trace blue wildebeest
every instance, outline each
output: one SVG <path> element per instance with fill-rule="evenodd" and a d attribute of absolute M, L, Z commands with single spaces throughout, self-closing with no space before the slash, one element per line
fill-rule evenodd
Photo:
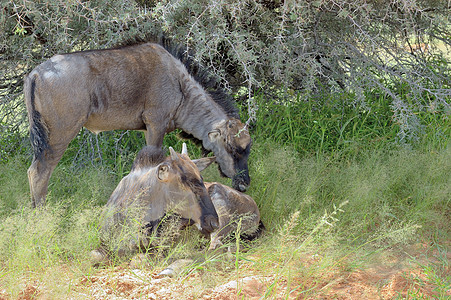
<path fill-rule="evenodd" d="M 193 225 L 197 226 L 199 230 L 210 238 L 210 245 L 209 250 L 213 250 L 222 245 L 224 240 L 230 238 L 230 235 L 237 230 L 238 223 L 240 223 L 240 234 L 243 239 L 252 240 L 260 235 L 260 233 L 264 230 L 264 226 L 260 218 L 260 213 L 257 205 L 253 198 L 226 185 L 216 182 L 203 182 L 211 199 L 213 205 L 218 215 L 218 226 L 211 232 L 204 230 L 199 222 L 183 222 L 182 228 L 186 225 Z M 215 157 L 208 157 L 199 159 L 194 161 L 200 172 L 215 161 Z M 184 142 L 181 154 L 186 158 L 189 159 L 187 148 Z M 151 154 L 151 152 L 145 152 L 140 160 L 146 162 L 145 156 Z"/>
<path fill-rule="evenodd" d="M 264 228 L 260 218 L 260 213 L 257 205 L 251 197 L 228 186 L 215 182 L 206 182 L 205 185 L 210 196 L 213 204 L 218 215 L 219 221 L 219 227 L 209 234 L 210 238 L 210 245 L 209 249 L 212 250 L 222 245 L 224 240 L 230 238 L 230 235 L 236 231 L 239 223 L 240 223 L 239 233 L 240 233 L 242 239 L 251 240 L 259 236 Z"/>
<path fill-rule="evenodd" d="M 201 230 L 206 236 L 210 238 L 210 245 L 208 250 L 214 250 L 222 246 L 224 242 L 234 237 L 230 235 L 239 233 L 242 240 L 253 240 L 259 236 L 265 228 L 260 218 L 260 213 L 257 205 L 251 197 L 232 188 L 216 182 L 204 182 L 213 204 L 218 214 L 219 222 L 219 227 L 209 234 Z M 199 262 L 203 259 L 178 259 L 159 273 L 160 276 L 168 276 L 172 277 L 180 274 L 190 266 L 194 264 L 195 261 Z M 228 251 L 231 251 L 229 246 Z"/>
<path fill-rule="evenodd" d="M 218 227 L 212 232 L 206 232 L 200 228 L 201 231 L 210 237 L 210 250 L 215 249 L 223 244 L 223 240 L 230 237 L 230 234 L 237 230 L 238 222 L 240 222 L 240 234 L 244 239 L 251 240 L 258 236 L 264 230 L 264 226 L 260 218 L 260 213 L 257 205 L 253 198 L 226 185 L 216 182 L 204 182 L 205 185 L 214 207 L 218 215 L 219 222 Z M 202 170 L 215 161 L 215 157 L 202 158 Z M 182 153 L 188 157 L 188 151 L 185 143 L 183 143 Z"/>
<path fill-rule="evenodd" d="M 170 147 L 170 156 L 166 157 L 161 149 L 153 146 L 146 146 L 138 154 L 134 162 L 130 173 L 122 179 L 110 197 L 104 209 L 100 226 L 101 238 L 105 244 L 113 244 L 116 249 L 108 249 L 118 251 L 119 255 L 135 252 L 141 246 L 146 247 L 148 239 L 168 212 L 179 215 L 186 223 L 194 224 L 208 233 L 218 229 L 218 217 L 199 172 L 212 162 L 208 157 L 192 161 L 186 154 L 178 154 Z M 101 256 L 101 252 L 94 252 L 94 255 Z"/>
<path fill-rule="evenodd" d="M 50 176 L 64 153 L 69 143 L 83 127 L 95 133 L 117 129 L 126 130 L 144 130 L 147 145 L 162 146 L 163 138 L 166 133 L 178 128 L 200 140 L 205 149 L 213 151 L 222 174 L 232 179 L 233 187 L 244 192 L 250 182 L 247 160 L 250 152 L 251 139 L 246 127 L 239 119 L 238 113 L 228 95 L 209 78 L 201 67 L 195 67 L 185 52 L 176 50 L 173 55 L 161 45 L 154 43 L 143 43 L 114 49 L 96 50 L 57 55 L 38 66 L 25 78 L 24 91 L 30 126 L 30 137 L 34 154 L 33 162 L 28 170 L 29 181 L 33 206 L 44 205 Z"/>
<path fill-rule="evenodd" d="M 160 223 L 167 213 L 181 217 L 181 228 L 193 224 L 203 233 L 211 238 L 210 250 L 222 245 L 222 240 L 228 237 L 237 227 L 237 222 L 241 218 L 241 227 L 240 232 L 248 239 L 252 239 L 259 235 L 264 228 L 260 220 L 260 213 L 254 200 L 249 196 L 219 183 L 204 183 L 199 172 L 215 161 L 215 157 L 202 158 L 190 161 L 185 143 L 180 155 L 170 148 L 171 155 L 165 158 L 161 149 L 150 146 L 143 148 L 138 154 L 133 164 L 131 172 L 122 179 L 108 201 L 104 210 L 101 231 L 105 244 L 118 244 L 116 236 L 118 236 L 122 247 L 118 250 L 120 254 L 127 250 L 136 251 L 140 245 L 145 247 L 149 237 L 159 229 Z M 101 249 L 92 252 L 95 261 L 100 262 L 106 258 L 105 252 Z M 124 230 L 132 242 L 128 246 L 123 243 L 124 239 L 120 232 Z M 167 164 L 171 164 L 171 176 L 163 175 Z M 209 215 L 213 210 L 217 213 L 217 220 Z M 134 229 L 129 225 L 134 223 Z M 205 213 L 207 217 L 203 220 Z"/>
<path fill-rule="evenodd" d="M 242 239 L 247 240 L 252 240 L 258 237 L 265 228 L 260 218 L 260 213 L 257 205 L 251 197 L 232 188 L 217 182 L 204 182 L 219 217 L 219 227 L 211 233 L 202 232 L 210 237 L 210 243 L 209 250 L 214 250 L 221 246 L 226 239 L 230 240 L 232 233 L 239 234 Z M 176 276 L 181 273 L 196 261 L 192 259 L 179 259 L 172 263 L 158 274 L 161 276 Z M 188 154 L 187 149 L 185 144 L 183 144 L 182 154 Z M 214 162 L 214 157 L 210 158 L 204 158 L 204 160 L 209 159 Z M 210 164 L 204 161 L 204 167 Z M 197 263 L 203 259 L 196 259 Z"/>

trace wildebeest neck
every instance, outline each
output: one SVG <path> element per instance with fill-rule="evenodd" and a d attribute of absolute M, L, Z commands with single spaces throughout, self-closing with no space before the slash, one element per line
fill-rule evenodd
<path fill-rule="evenodd" d="M 208 150 L 213 151 L 216 156 L 221 169 L 230 178 L 234 177 L 233 168 L 233 162 L 231 157 L 224 145 L 210 140 L 209 133 L 220 125 L 225 123 L 229 118 L 221 106 L 216 103 L 189 74 L 185 73 L 181 79 L 181 87 L 183 95 L 182 102 L 175 116 L 175 123 L 176 127 L 181 129 L 187 133 L 202 141 L 203 147 Z"/>
<path fill-rule="evenodd" d="M 193 135 L 197 139 L 204 141 L 208 139 L 208 134 L 214 127 L 214 125 L 225 121 L 228 117 L 222 108 L 215 102 L 212 99 L 198 83 L 193 80 L 188 74 L 184 74 L 181 79 L 181 87 L 183 95 L 182 102 L 175 116 L 175 121 L 176 127 L 183 129 L 186 132 Z M 210 148 L 207 150 L 214 150 Z"/>

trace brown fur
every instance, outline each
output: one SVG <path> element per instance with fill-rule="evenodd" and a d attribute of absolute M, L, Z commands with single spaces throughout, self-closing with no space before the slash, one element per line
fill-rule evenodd
<path fill-rule="evenodd" d="M 177 153 L 170 148 L 171 153 L 170 157 L 164 157 L 161 150 L 148 146 L 138 153 L 131 172 L 121 180 L 109 199 L 105 207 L 101 223 L 101 231 L 105 242 L 113 241 L 118 234 L 125 229 L 127 234 L 131 234 L 130 238 L 125 239 L 126 243 L 122 242 L 116 251 L 123 252 L 129 250 L 133 252 L 140 245 L 145 243 L 149 230 L 154 229 L 169 210 L 187 220 L 189 220 L 209 233 L 218 228 L 218 217 L 207 191 L 195 162 L 191 161 L 187 155 Z"/>
<path fill-rule="evenodd" d="M 250 239 L 259 234 L 263 226 L 261 222 L 259 209 L 254 200 L 249 196 L 225 185 L 215 182 L 212 183 L 205 183 L 205 185 L 211 198 L 219 217 L 219 228 L 210 234 L 211 243 L 210 244 L 210 250 L 215 249 L 223 243 L 224 239 L 228 238 L 230 234 L 237 230 L 238 223 L 241 219 L 240 234 Z"/>

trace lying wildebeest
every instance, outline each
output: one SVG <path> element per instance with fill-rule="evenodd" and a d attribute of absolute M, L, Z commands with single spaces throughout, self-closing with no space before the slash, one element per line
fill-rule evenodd
<path fill-rule="evenodd" d="M 180 155 L 170 148 L 170 157 L 165 157 L 162 149 L 152 146 L 147 146 L 138 153 L 130 173 L 121 180 L 109 199 L 103 212 L 100 230 L 101 238 L 106 244 L 119 244 L 114 246 L 117 249 L 106 249 L 119 252 L 119 255 L 135 252 L 141 246 L 146 247 L 148 235 L 155 229 L 168 211 L 180 216 L 184 220 L 188 220 L 196 225 L 204 231 L 211 232 L 218 228 L 218 217 L 199 172 L 211 163 L 211 159 L 205 158 L 193 161 L 186 155 Z"/>
<path fill-rule="evenodd" d="M 247 240 L 251 240 L 258 236 L 264 228 L 263 224 L 260 219 L 260 213 L 257 205 L 251 197 L 228 186 L 215 182 L 211 183 L 204 183 L 210 196 L 219 218 L 219 228 L 210 233 L 210 250 L 216 249 L 219 246 L 223 245 L 224 239 L 229 238 L 231 233 L 238 229 L 238 222 L 240 222 L 240 231 L 241 237 Z"/>
<path fill-rule="evenodd" d="M 205 149 L 213 151 L 222 173 L 232 179 L 233 187 L 244 192 L 250 182 L 247 163 L 251 144 L 251 139 L 246 127 L 239 119 L 238 112 L 227 94 L 217 85 L 211 85 L 211 80 L 201 67 L 193 67 L 192 61 L 186 53 L 176 49 L 173 56 L 164 47 L 154 43 L 143 43 L 114 49 L 96 50 L 57 55 L 38 66 L 25 78 L 24 91 L 30 126 L 30 137 L 34 154 L 33 162 L 28 170 L 29 181 L 33 206 L 44 205 L 50 176 L 71 141 L 83 126 L 95 133 L 117 129 L 128 130 L 144 130 L 147 145 L 162 146 L 164 134 L 178 128 L 200 140 Z M 204 89 L 201 84 L 205 85 L 209 92 Z"/>
<path fill-rule="evenodd" d="M 240 235 L 247 240 L 251 240 L 258 236 L 264 228 L 260 218 L 260 213 L 257 204 L 251 197 L 228 186 L 215 182 L 204 182 L 219 219 L 219 227 L 212 232 L 206 232 L 200 228 L 201 231 L 210 237 L 210 250 L 215 249 L 223 244 L 222 241 L 230 236 L 237 228 L 238 222 L 240 222 Z M 215 161 L 215 157 L 201 158 L 202 164 L 202 170 Z M 183 142 L 182 155 L 188 156 L 187 146 Z M 200 165 L 198 162 L 196 165 Z"/>
<path fill-rule="evenodd" d="M 131 234 L 132 242 L 122 246 L 122 249 L 117 249 L 120 255 L 126 251 L 134 252 L 141 246 L 145 247 L 148 242 L 147 238 L 158 229 L 161 221 L 170 210 L 172 214 L 180 215 L 182 221 L 180 227 L 195 225 L 203 234 L 210 235 L 211 241 L 210 250 L 222 244 L 222 239 L 227 237 L 236 228 L 237 222 L 241 217 L 241 225 L 240 232 L 248 239 L 252 239 L 258 235 L 264 227 L 260 220 L 260 213 L 254 200 L 250 197 L 227 186 L 218 183 L 203 183 L 199 172 L 215 161 L 215 157 L 203 158 L 191 161 L 188 155 L 186 145 L 184 144 L 180 155 L 170 148 L 171 156 L 165 159 L 162 150 L 158 148 L 147 146 L 139 152 L 133 164 L 131 172 L 123 178 L 111 196 L 104 210 L 101 232 L 103 239 L 115 239 L 115 235 L 124 229 Z M 160 167 L 168 161 L 176 162 L 179 167 L 173 168 L 174 172 L 172 183 L 160 180 Z M 202 205 L 214 205 L 213 211 L 217 212 L 219 220 L 207 214 L 207 220 L 199 219 L 199 215 L 203 215 L 205 209 Z M 94 261 L 100 262 L 106 258 L 102 251 L 93 251 Z M 187 202 L 186 198 L 191 199 L 195 193 L 203 195 L 200 208 L 196 201 L 191 200 Z M 181 189 L 180 182 L 187 182 L 190 189 Z M 135 228 L 130 228 L 129 223 L 136 224 Z M 200 183 L 204 184 L 205 191 L 200 188 Z M 208 206 L 208 212 L 212 211 L 211 206 Z M 194 191 L 192 186 L 198 186 Z M 203 194 L 208 192 L 208 198 Z M 119 239 L 123 242 L 123 236 Z M 212 200 L 208 203 L 207 198 Z"/>
<path fill-rule="evenodd" d="M 265 228 L 260 218 L 260 213 L 257 204 L 251 197 L 228 186 L 215 182 L 204 182 L 205 186 L 207 190 L 219 219 L 219 226 L 213 232 L 209 232 L 200 227 L 198 222 L 182 222 L 181 228 L 190 225 L 196 225 L 201 232 L 210 237 L 210 245 L 209 250 L 213 250 L 222 245 L 223 240 L 230 237 L 230 234 L 236 230 L 240 221 L 240 235 L 247 240 L 251 240 L 258 236 Z M 200 172 L 215 161 L 215 157 L 209 157 L 195 160 Z M 185 157 L 189 159 L 187 148 L 184 142 L 181 154 Z M 146 152 L 140 160 L 145 163 L 148 159 L 144 159 Z M 147 155 L 151 154 L 149 151 Z"/>
<path fill-rule="evenodd" d="M 240 238 L 246 240 L 252 240 L 258 237 L 265 228 L 260 218 L 260 213 L 257 205 L 251 197 L 232 188 L 222 184 L 214 182 L 210 183 L 204 182 L 219 217 L 219 228 L 209 234 L 210 240 L 210 245 L 209 250 L 213 250 L 223 245 L 223 242 L 232 238 L 231 234 L 240 234 Z M 161 276 L 168 276 L 172 277 L 181 274 L 187 268 L 197 262 L 202 261 L 202 259 L 192 260 L 194 259 L 180 259 L 175 261 L 158 274 Z"/>

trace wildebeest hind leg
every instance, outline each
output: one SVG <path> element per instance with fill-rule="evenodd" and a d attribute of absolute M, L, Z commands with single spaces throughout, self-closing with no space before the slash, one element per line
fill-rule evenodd
<path fill-rule="evenodd" d="M 52 139 L 50 137 L 49 147 L 42 152 L 38 157 L 35 156 L 31 165 L 28 170 L 28 176 L 33 207 L 39 207 L 44 205 L 46 196 L 48 189 L 48 185 L 50 177 L 65 151 L 69 143 L 75 136 L 79 132 L 74 130 L 73 134 L 67 135 L 65 139 L 58 141 L 58 143 L 52 143 Z"/>
<path fill-rule="evenodd" d="M 34 159 L 31 165 L 28 170 L 28 177 L 30 186 L 30 190 L 32 199 L 32 204 L 34 208 L 42 206 L 45 204 L 45 197 L 47 193 L 48 187 L 48 182 L 51 174 L 53 170 L 49 169 L 47 161 L 42 160 Z"/>

